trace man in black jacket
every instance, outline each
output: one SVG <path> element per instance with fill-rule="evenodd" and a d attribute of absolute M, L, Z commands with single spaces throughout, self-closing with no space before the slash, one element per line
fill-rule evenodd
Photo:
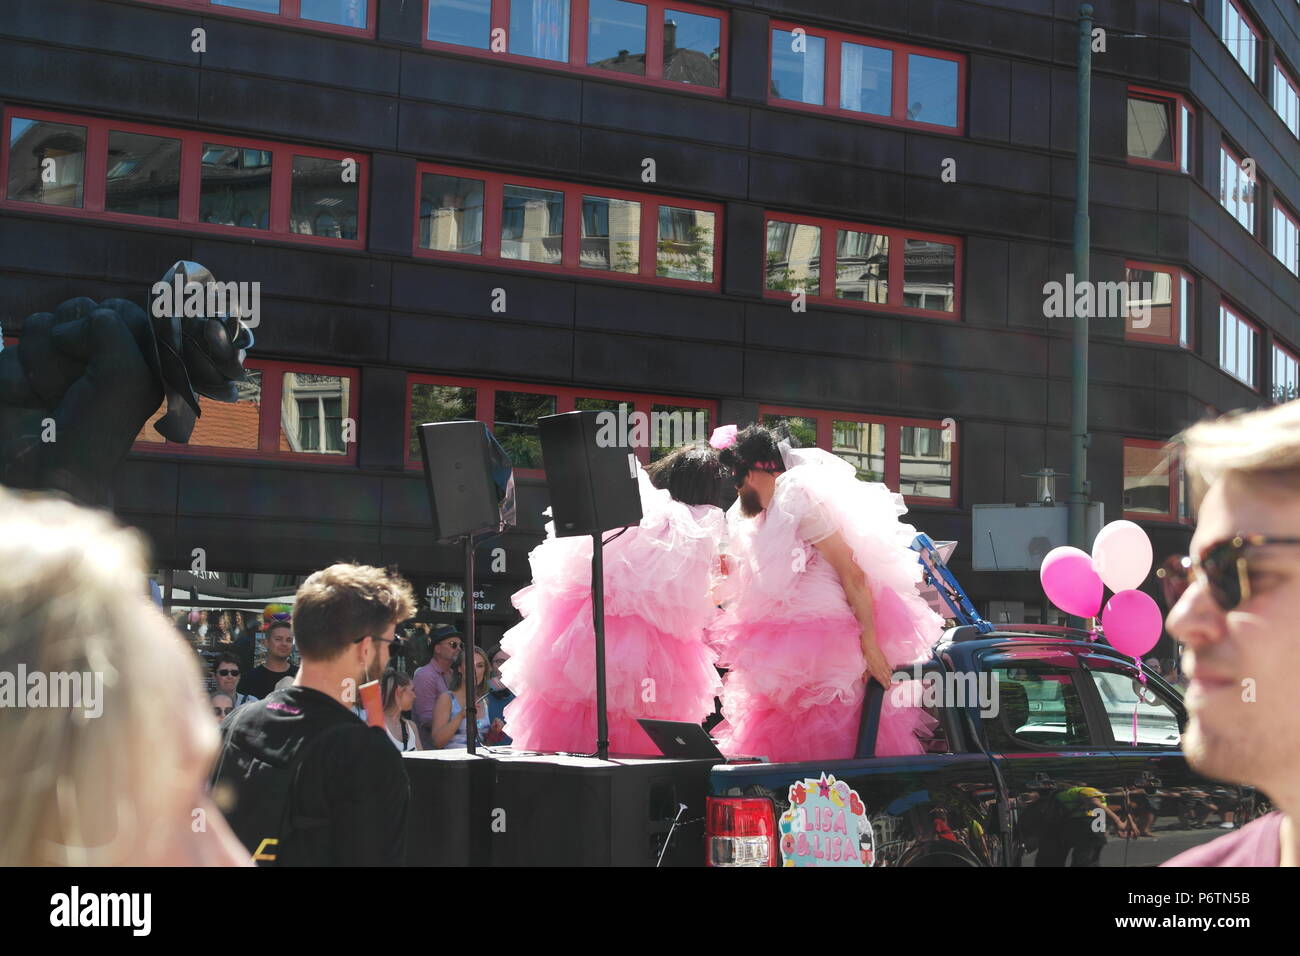
<path fill-rule="evenodd" d="M 416 606 L 409 584 L 399 576 L 371 566 L 337 564 L 311 575 L 297 591 L 294 608 L 294 630 L 303 664 L 293 685 L 236 710 L 222 724 L 223 747 L 213 774 L 213 795 L 234 831 L 261 865 L 401 865 L 403 861 L 409 787 L 401 758 L 382 729 L 365 726 L 351 710 L 361 684 L 378 678 L 386 666 L 396 625 L 414 615 Z"/>

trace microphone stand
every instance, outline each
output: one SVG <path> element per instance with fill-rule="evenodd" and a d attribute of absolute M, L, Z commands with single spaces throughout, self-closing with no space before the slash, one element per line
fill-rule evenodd
<path fill-rule="evenodd" d="M 476 632 L 474 552 L 475 545 L 473 532 L 463 537 L 465 556 L 465 623 L 466 637 L 465 653 L 462 658 L 462 684 L 465 694 L 466 734 L 466 749 L 469 754 L 476 754 L 477 732 L 477 682 L 476 677 L 477 647 Z"/>

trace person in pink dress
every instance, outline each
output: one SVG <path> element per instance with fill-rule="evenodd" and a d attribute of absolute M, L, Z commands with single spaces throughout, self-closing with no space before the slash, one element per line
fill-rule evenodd
<path fill-rule="evenodd" d="M 875 749 L 877 757 L 923 753 L 919 736 L 928 735 L 935 722 L 917 703 L 918 681 L 890 687 L 893 671 L 928 656 L 944 625 L 917 591 L 921 570 L 908 546 L 916 530 L 898 519 L 906 510 L 901 497 L 880 484 L 860 481 L 852 464 L 820 449 L 796 449 L 767 428 L 725 426 L 712 439 L 739 492 L 729 514 L 730 574 L 724 590 L 725 612 L 710 631 L 727 672 L 722 700 L 723 723 L 713 731 L 724 754 L 768 757 L 772 761 L 851 759 L 855 754 L 867 679 L 886 687 Z"/>
<path fill-rule="evenodd" d="M 659 756 L 660 751 L 637 723 L 638 717 L 700 723 L 712 713 L 721 688 L 713 651 L 705 644 L 704 631 L 717 612 L 710 594 L 720 571 L 719 542 L 726 526 L 723 512 L 716 504 L 722 492 L 721 470 L 712 448 L 686 445 L 638 473 L 643 518 L 637 526 L 605 536 L 604 579 L 607 709 L 611 754 Z M 500 646 L 510 657 L 501 667 L 501 680 L 517 695 L 504 709 L 505 731 L 519 750 L 589 753 L 596 752 L 595 651 L 591 591 L 592 540 L 588 536 L 556 538 L 553 523 L 547 523 L 548 538 L 531 552 L 532 583 L 511 598 L 525 620 L 506 632 Z"/>

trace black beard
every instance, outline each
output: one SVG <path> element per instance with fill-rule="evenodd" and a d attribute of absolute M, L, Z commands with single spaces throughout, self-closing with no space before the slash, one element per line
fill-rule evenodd
<path fill-rule="evenodd" d="M 758 494 L 755 490 L 748 488 L 739 490 L 738 495 L 740 502 L 742 515 L 746 517 L 754 517 L 760 514 L 764 510 Z"/>

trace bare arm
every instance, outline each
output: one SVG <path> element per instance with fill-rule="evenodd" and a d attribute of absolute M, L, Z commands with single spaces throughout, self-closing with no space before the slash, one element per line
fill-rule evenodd
<path fill-rule="evenodd" d="M 890 686 L 892 673 L 888 663 L 876 640 L 874 625 L 874 608 L 869 582 L 865 574 L 857 564 L 851 550 L 840 534 L 836 532 L 814 545 L 836 572 L 861 631 L 860 635 L 862 651 L 867 665 L 866 676 L 874 677 L 885 689 Z"/>
<path fill-rule="evenodd" d="M 432 716 L 432 737 L 435 749 L 445 748 L 455 734 L 459 725 L 465 721 L 466 712 L 462 709 L 459 719 L 451 718 L 451 701 L 453 692 L 448 692 L 439 696 L 434 708 L 434 712 Z"/>

